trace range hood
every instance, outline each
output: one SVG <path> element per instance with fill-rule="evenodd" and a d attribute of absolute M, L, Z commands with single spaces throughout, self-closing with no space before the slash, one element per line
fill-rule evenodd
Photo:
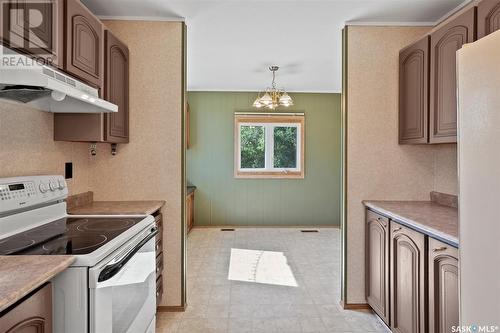
<path fill-rule="evenodd" d="M 39 63 L 32 59 L 20 54 L 13 54 L 9 49 L 9 55 L 3 53 L 3 57 L 8 57 L 10 61 L 3 61 L 0 64 L 0 99 L 9 100 L 23 103 L 41 110 L 59 113 L 106 113 L 118 111 L 118 106 L 112 103 L 106 101 L 98 97 L 98 90 L 46 65 Z"/>

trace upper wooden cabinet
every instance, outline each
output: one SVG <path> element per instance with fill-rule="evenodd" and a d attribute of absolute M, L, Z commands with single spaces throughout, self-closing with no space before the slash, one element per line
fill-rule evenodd
<path fill-rule="evenodd" d="M 118 105 L 118 112 L 114 113 L 106 114 L 105 119 L 105 141 L 117 143 L 128 142 L 129 138 L 129 52 L 127 46 L 116 38 L 108 29 L 105 33 L 105 58 L 106 68 L 104 98 L 108 101 Z"/>
<path fill-rule="evenodd" d="M 479 39 L 495 31 L 500 29 L 500 0 L 483 0 L 478 4 L 477 11 L 477 33 Z"/>
<path fill-rule="evenodd" d="M 431 34 L 430 67 L 430 132 L 429 143 L 452 143 L 457 141 L 456 137 L 457 131 L 457 105 L 456 82 L 456 51 L 460 49 L 464 44 L 475 41 L 475 20 L 476 10 L 475 7 L 465 12 L 438 30 Z"/>
<path fill-rule="evenodd" d="M 366 257 L 366 285 L 365 290 L 368 303 L 372 308 L 383 320 L 388 325 L 390 324 L 389 317 L 389 220 L 386 218 L 371 211 L 366 210 L 366 249 L 365 253 Z"/>
<path fill-rule="evenodd" d="M 103 35 L 103 24 L 78 0 L 66 0 L 65 16 L 66 42 L 65 70 L 69 73 L 93 85 L 97 88 L 101 88 L 103 85 L 104 40 Z"/>
<path fill-rule="evenodd" d="M 428 137 L 428 94 L 429 72 L 429 44 L 430 38 L 427 36 L 401 51 L 399 57 L 399 144 L 416 143 L 427 143 Z"/>
<path fill-rule="evenodd" d="M 458 263 L 458 249 L 431 238 L 429 240 L 429 266 L 428 270 L 429 274 L 428 280 L 429 286 L 429 333 L 445 333 L 452 332 L 452 326 L 459 326 L 459 286 Z"/>
<path fill-rule="evenodd" d="M 425 235 L 393 222 L 391 222 L 390 233 L 391 244 L 390 248 L 391 268 L 390 283 L 392 295 L 391 310 L 391 327 L 393 332 L 404 333 L 426 333 L 426 274 Z"/>
<path fill-rule="evenodd" d="M 1 8 L 4 15 L 4 19 L 0 28 L 0 41 L 6 46 L 20 53 L 46 59 L 47 63 L 59 68 L 63 68 L 64 58 L 63 42 L 64 30 L 64 2 L 55 0 L 35 2 L 23 0 L 11 0 L 7 2 L 0 2 Z"/>
<path fill-rule="evenodd" d="M 129 52 L 127 46 L 115 37 L 110 31 L 105 31 L 105 50 L 106 66 L 105 75 L 104 98 L 112 103 L 118 105 L 118 112 L 114 113 L 89 114 L 59 113 L 54 114 L 54 140 L 59 141 L 96 142 L 117 143 L 125 143 L 129 142 Z"/>

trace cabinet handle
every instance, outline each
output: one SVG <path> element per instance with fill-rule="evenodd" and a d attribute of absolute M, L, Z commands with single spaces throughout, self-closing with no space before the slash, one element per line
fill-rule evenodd
<path fill-rule="evenodd" d="M 400 227 L 396 227 L 398 228 L 394 228 L 393 231 L 394 232 L 400 231 L 402 228 Z"/>
<path fill-rule="evenodd" d="M 446 250 L 448 248 L 445 246 L 441 246 L 443 247 L 434 248 L 433 251 L 434 252 L 438 252 Z"/>
<path fill-rule="evenodd" d="M 378 219 L 377 217 L 377 219 L 383 227 L 386 227 L 387 225 L 383 219 L 379 217 Z"/>

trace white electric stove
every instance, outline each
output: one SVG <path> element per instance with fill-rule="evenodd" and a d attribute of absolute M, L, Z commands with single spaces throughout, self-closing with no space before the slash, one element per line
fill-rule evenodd
<path fill-rule="evenodd" d="M 53 279 L 54 319 L 54 333 L 114 333 L 123 332 L 131 333 L 154 332 L 155 328 L 156 296 L 155 264 L 155 236 L 158 232 L 152 216 L 129 216 L 67 215 L 64 199 L 69 195 L 63 176 L 31 176 L 27 177 L 0 178 L 0 255 L 73 255 L 76 259 L 73 265 Z"/>

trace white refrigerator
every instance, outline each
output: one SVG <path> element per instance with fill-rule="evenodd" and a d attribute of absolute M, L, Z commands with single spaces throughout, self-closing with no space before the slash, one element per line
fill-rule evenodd
<path fill-rule="evenodd" d="M 457 71 L 458 87 L 458 139 L 459 183 L 460 295 L 460 325 L 476 327 L 476 332 L 500 332 L 500 267 L 500 30 L 492 34 L 465 46 L 458 53 Z M 491 330 L 481 330 L 486 327 Z"/>

